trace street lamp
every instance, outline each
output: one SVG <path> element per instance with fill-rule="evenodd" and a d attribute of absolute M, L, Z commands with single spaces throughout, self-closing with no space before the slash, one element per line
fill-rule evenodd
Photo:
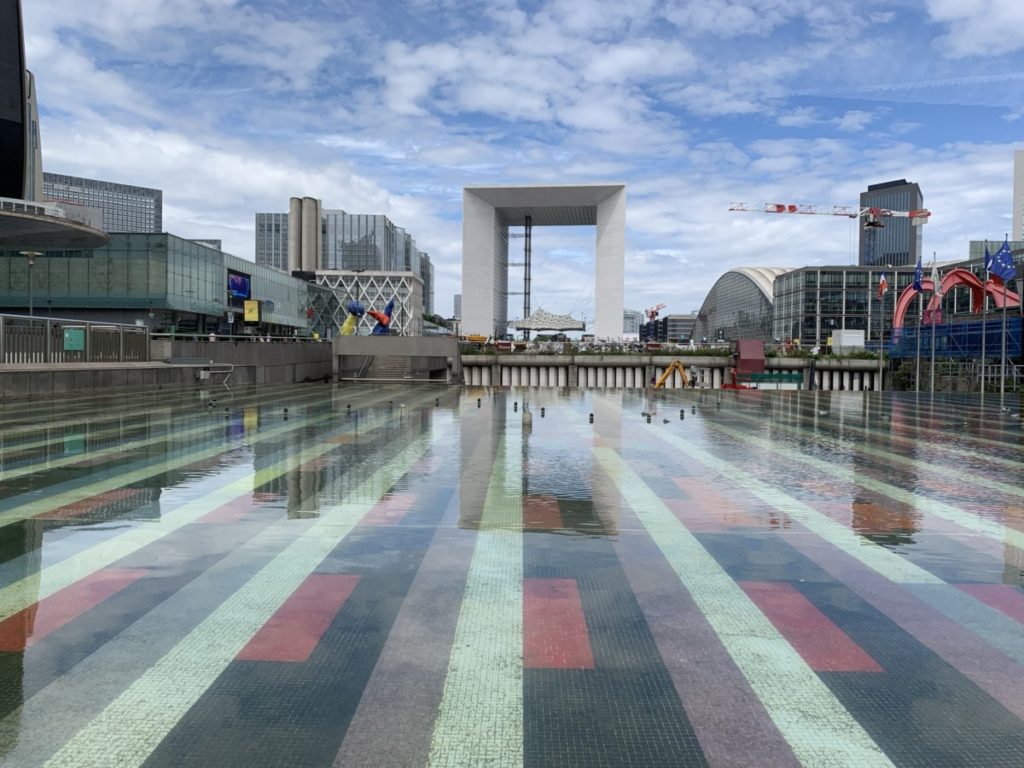
<path fill-rule="evenodd" d="M 33 317 L 33 270 L 36 257 L 42 256 L 43 252 L 33 251 L 19 251 L 19 254 L 26 257 L 28 265 L 28 287 L 29 309 L 29 316 Z"/>

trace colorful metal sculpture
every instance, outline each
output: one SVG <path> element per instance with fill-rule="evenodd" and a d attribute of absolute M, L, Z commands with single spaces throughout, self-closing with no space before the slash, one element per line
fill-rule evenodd
<path fill-rule="evenodd" d="M 372 331 L 372 335 L 388 335 L 394 309 L 395 298 L 393 297 L 388 303 L 383 311 L 372 310 L 368 310 L 366 314 L 378 321 Z"/>
<path fill-rule="evenodd" d="M 353 300 L 346 303 L 345 307 L 347 314 L 346 318 L 341 327 L 340 331 L 341 335 L 351 335 L 355 334 L 359 320 L 366 312 L 364 305 L 362 303 Z"/>

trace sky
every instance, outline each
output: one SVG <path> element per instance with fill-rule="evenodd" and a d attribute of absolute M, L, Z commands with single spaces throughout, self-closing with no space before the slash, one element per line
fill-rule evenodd
<path fill-rule="evenodd" d="M 856 263 L 856 222 L 841 217 L 729 212 L 731 202 L 856 205 L 867 185 L 902 178 L 919 183 L 932 216 L 924 231 L 924 252 L 943 261 L 965 257 L 970 239 L 1001 239 L 1011 228 L 1013 150 L 1024 148 L 1024 1 L 1007 0 L 629 0 L 353 2 L 340 0 L 24 0 L 23 9 L 28 66 L 36 75 L 45 171 L 163 189 L 165 230 L 184 238 L 220 238 L 226 252 L 254 260 L 254 213 L 287 211 L 290 196 L 318 196 L 326 208 L 386 215 L 429 253 L 435 268 L 435 312 L 448 317 L 461 287 L 461 188 L 474 184 L 626 183 L 627 192 L 624 306 L 641 310 L 664 302 L 664 313 L 696 312 L 713 284 L 731 268 Z M 592 320 L 594 313 L 594 228 L 545 227 L 533 232 L 532 307 Z M 510 291 L 522 291 L 522 269 L 510 268 Z M 509 318 L 522 316 L 522 298 L 512 296 Z"/>

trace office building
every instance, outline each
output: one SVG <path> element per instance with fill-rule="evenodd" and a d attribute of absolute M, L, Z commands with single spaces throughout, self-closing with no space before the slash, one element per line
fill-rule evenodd
<path fill-rule="evenodd" d="M 874 226 L 861 227 L 858 266 L 880 266 L 891 265 L 895 267 L 916 264 L 922 252 L 922 229 L 920 224 L 913 224 L 909 217 L 879 217 L 873 222 Z M 860 208 L 878 208 L 907 212 L 924 208 L 923 196 L 917 184 L 900 179 L 868 186 L 867 191 L 860 195 Z"/>
<path fill-rule="evenodd" d="M 33 75 L 26 68 L 20 1 L 0 3 L 0 197 L 19 200 L 42 201 L 42 169 L 37 100 Z"/>
<path fill-rule="evenodd" d="M 637 310 L 626 308 L 623 312 L 623 334 L 632 338 L 637 337 L 640 331 L 640 327 L 643 322 L 643 313 Z"/>
<path fill-rule="evenodd" d="M 257 264 L 268 266 L 284 271 L 289 271 L 288 260 L 288 229 L 289 213 L 255 213 L 255 260 Z"/>
<path fill-rule="evenodd" d="M 239 334 L 251 331 L 306 335 L 315 331 L 327 337 L 334 329 L 314 325 L 317 317 L 333 314 L 331 293 L 319 286 L 213 248 L 164 233 L 114 233 L 108 246 L 87 250 L 54 250 L 43 253 L 30 280 L 31 266 L 14 252 L 0 250 L 0 309 L 21 312 L 33 299 L 37 315 L 143 325 L 155 331 L 205 334 L 210 332 Z M 259 320 L 251 325 L 244 322 L 245 301 L 258 302 Z"/>
<path fill-rule="evenodd" d="M 108 232 L 158 233 L 163 231 L 161 190 L 108 181 L 103 181 L 52 173 L 43 173 L 43 195 L 45 200 L 60 203 L 67 203 L 101 209 L 103 217 L 103 229 Z"/>
<path fill-rule="evenodd" d="M 671 314 L 664 317 L 665 325 L 666 337 L 668 341 L 680 343 L 686 343 L 693 339 L 697 320 L 697 314 Z"/>
<path fill-rule="evenodd" d="M 255 213 L 255 262 L 286 271 L 312 273 L 324 271 L 339 272 L 347 271 L 383 273 L 410 271 L 420 279 L 424 311 L 432 314 L 434 295 L 434 270 L 428 254 L 418 249 L 412 236 L 384 215 L 351 214 L 339 209 L 323 209 L 320 199 L 292 197 L 288 213 Z"/>
<path fill-rule="evenodd" d="M 453 319 L 457 320 L 461 320 L 462 312 L 462 294 L 455 294 L 454 296 Z"/>

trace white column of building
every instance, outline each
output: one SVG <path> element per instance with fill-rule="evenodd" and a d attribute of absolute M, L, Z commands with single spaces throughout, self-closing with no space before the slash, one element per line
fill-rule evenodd
<path fill-rule="evenodd" d="M 322 240 L 321 229 L 321 205 L 318 199 L 305 196 L 302 200 L 302 229 L 300 246 L 302 270 L 307 271 L 316 271 L 320 266 L 320 248 Z"/>
<path fill-rule="evenodd" d="M 599 338 L 620 339 L 623 331 L 623 302 L 626 194 L 624 186 L 597 205 L 596 228 L 595 288 L 595 335 Z"/>
<path fill-rule="evenodd" d="M 301 251 L 302 217 L 302 200 L 298 197 L 293 197 L 289 200 L 287 262 L 289 271 L 302 270 Z"/>
<path fill-rule="evenodd" d="M 495 207 L 470 191 L 463 189 L 463 253 L 462 276 L 462 333 L 493 335 L 497 324 L 507 321 L 507 260 L 498 265 L 497 252 L 502 246 L 499 241 L 503 228 L 497 218 Z"/>

